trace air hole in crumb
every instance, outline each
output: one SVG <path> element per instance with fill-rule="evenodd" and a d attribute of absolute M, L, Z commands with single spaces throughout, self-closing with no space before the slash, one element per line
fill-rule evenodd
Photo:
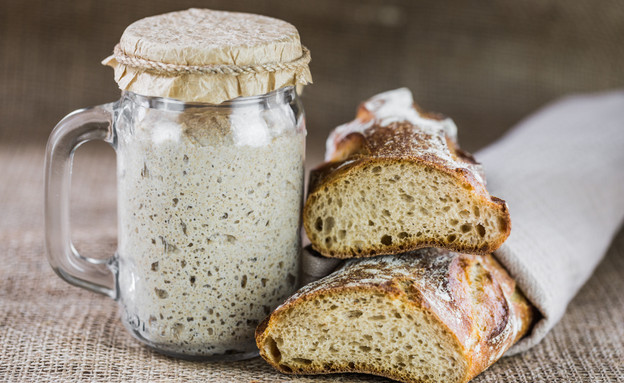
<path fill-rule="evenodd" d="M 369 227 L 370 226 L 374 226 L 374 222 L 370 220 L 368 222 Z"/>
<path fill-rule="evenodd" d="M 281 369 L 287 372 L 292 372 L 292 369 L 290 367 L 283 364 L 281 364 L 279 365 Z"/>
<path fill-rule="evenodd" d="M 353 310 L 348 312 L 347 313 L 347 318 L 351 319 L 354 318 L 358 318 L 363 315 L 363 312 L 359 310 Z"/>
<path fill-rule="evenodd" d="M 305 365 L 309 365 L 312 364 L 312 360 L 301 358 L 293 358 L 293 361 L 297 363 Z"/>
<path fill-rule="evenodd" d="M 272 337 L 268 337 L 266 340 L 265 345 L 265 351 L 268 355 L 275 363 L 279 363 L 281 360 L 282 355 L 275 341 Z"/>
<path fill-rule="evenodd" d="M 382 212 L 382 214 L 388 217 L 392 216 L 391 215 L 391 214 L 387 209 L 383 209 Z"/>
<path fill-rule="evenodd" d="M 323 222 L 322 218 L 318 217 L 315 222 L 315 228 L 317 231 L 321 231 L 323 228 Z"/>
<path fill-rule="evenodd" d="M 401 232 L 398 234 L 398 238 L 403 239 L 408 237 L 410 235 L 406 232 Z"/>
<path fill-rule="evenodd" d="M 406 194 L 401 194 L 400 196 L 404 201 L 409 203 L 414 202 L 415 198 L 413 196 Z"/>
<path fill-rule="evenodd" d="M 372 172 L 376 174 L 380 173 L 382 169 L 381 168 L 380 166 L 376 166 L 372 168 Z"/>
<path fill-rule="evenodd" d="M 482 237 L 484 237 L 486 233 L 486 231 L 483 225 L 481 224 L 477 224 L 476 227 L 478 234 Z"/>
<path fill-rule="evenodd" d="M 474 206 L 473 211 L 473 213 L 477 218 L 480 217 L 480 211 L 478 207 L 476 206 Z"/>
<path fill-rule="evenodd" d="M 470 215 L 469 211 L 465 210 L 460 211 L 459 213 L 462 218 L 468 218 Z"/>
<path fill-rule="evenodd" d="M 385 316 L 383 315 L 377 315 L 369 317 L 370 320 L 384 320 L 385 318 Z"/>
<path fill-rule="evenodd" d="M 445 212 L 448 212 L 450 210 L 450 206 L 444 206 L 442 210 Z"/>
<path fill-rule="evenodd" d="M 381 237 L 381 243 L 384 245 L 388 246 L 392 244 L 392 237 L 388 235 L 385 235 Z"/>
<path fill-rule="evenodd" d="M 338 235 L 338 236 L 340 239 L 344 239 L 346 236 L 346 230 L 339 230 Z"/>
<path fill-rule="evenodd" d="M 452 226 L 456 226 L 459 222 L 459 221 L 455 219 L 451 219 L 450 222 L 450 223 Z"/>
<path fill-rule="evenodd" d="M 325 220 L 325 226 L 324 224 L 325 230 L 325 232 L 330 232 L 333 228 L 335 224 L 335 219 L 332 217 L 327 217 Z"/>
<path fill-rule="evenodd" d="M 460 227 L 462 233 L 467 233 L 472 230 L 472 225 L 468 223 L 464 224 Z"/>
<path fill-rule="evenodd" d="M 371 351 L 371 347 L 365 346 L 361 345 L 363 346 L 359 346 L 360 350 L 364 351 L 365 352 L 369 352 Z"/>
<path fill-rule="evenodd" d="M 452 234 L 447 237 L 448 242 L 451 243 L 455 241 L 456 239 L 457 238 L 455 234 Z"/>

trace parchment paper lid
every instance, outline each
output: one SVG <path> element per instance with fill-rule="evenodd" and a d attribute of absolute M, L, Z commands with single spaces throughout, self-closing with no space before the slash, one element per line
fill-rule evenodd
<path fill-rule="evenodd" d="M 301 45 L 298 32 L 294 26 L 284 21 L 260 15 L 202 9 L 190 9 L 146 18 L 136 21 L 125 30 L 112 56 L 105 59 L 102 63 L 114 68 L 116 81 L 122 90 L 128 90 L 142 95 L 173 98 L 188 102 L 207 102 L 217 104 L 235 97 L 261 95 L 286 86 L 304 85 L 312 82 L 308 65 L 310 58 L 309 51 Z"/>

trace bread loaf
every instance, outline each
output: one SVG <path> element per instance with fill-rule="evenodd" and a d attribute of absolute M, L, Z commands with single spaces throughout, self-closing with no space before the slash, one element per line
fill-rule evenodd
<path fill-rule="evenodd" d="M 406 88 L 377 95 L 361 105 L 356 120 L 334 129 L 327 142 L 326 163 L 311 172 L 309 194 L 304 208 L 303 219 L 305 229 L 314 249 L 325 256 L 339 258 L 368 257 L 381 254 L 394 254 L 426 247 L 440 247 L 465 253 L 486 254 L 498 248 L 510 234 L 511 223 L 507 207 L 503 200 L 490 196 L 485 187 L 485 178 L 479 164 L 467 153 L 460 150 L 456 142 L 456 127 L 452 121 L 440 115 L 420 111 L 414 106 L 411 94 Z"/>
<path fill-rule="evenodd" d="M 467 382 L 501 357 L 505 351 L 528 331 L 533 317 L 533 310 L 512 279 L 493 257 L 459 254 L 437 249 L 425 249 L 401 255 L 351 260 L 332 274 L 302 288 L 261 323 L 256 330 L 256 341 L 262 357 L 279 371 L 290 374 L 319 374 L 343 372 L 360 372 L 384 376 L 404 382 Z"/>

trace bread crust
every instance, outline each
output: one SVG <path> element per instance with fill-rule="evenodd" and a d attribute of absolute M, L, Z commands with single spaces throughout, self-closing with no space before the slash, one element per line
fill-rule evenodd
<path fill-rule="evenodd" d="M 466 363 L 460 382 L 467 382 L 495 362 L 517 341 L 529 331 L 535 316 L 534 310 L 505 270 L 491 255 L 481 256 L 454 253 L 438 249 L 426 249 L 398 256 L 349 261 L 342 267 L 329 276 L 304 287 L 286 301 L 259 325 L 256 331 L 256 341 L 262 357 L 280 372 L 291 374 L 322 374 L 344 372 L 356 372 L 374 374 L 405 382 L 413 382 L 408 373 L 397 370 L 391 372 L 375 369 L 371 366 L 333 363 L 330 368 L 302 367 L 293 368 L 274 362 L 265 349 L 265 343 L 279 323 L 288 320 L 288 313 L 296 306 L 325 296 L 351 292 L 370 295 L 380 293 L 391 299 L 401 301 L 411 310 L 424 310 L 436 321 L 444 327 L 446 333 L 453 338 Z"/>

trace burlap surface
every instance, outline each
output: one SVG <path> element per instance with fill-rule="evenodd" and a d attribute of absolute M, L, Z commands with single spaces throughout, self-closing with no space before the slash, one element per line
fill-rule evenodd
<path fill-rule="evenodd" d="M 276 373 L 260 359 L 233 363 L 194 363 L 164 357 L 142 346 L 128 335 L 118 319 L 116 304 L 107 298 L 68 285 L 56 277 L 48 265 L 44 255 L 42 210 L 43 192 L 42 184 L 43 144 L 0 145 L 0 381 L 39 381 L 159 381 L 270 382 L 281 381 L 326 382 L 387 381 L 379 378 L 362 375 L 346 375 L 307 377 L 290 377 Z M 624 292 L 624 231 L 619 233 L 608 254 L 594 275 L 572 302 L 562 320 L 538 346 L 518 356 L 504 358 L 476 379 L 475 382 L 609 382 L 624 381 Z M 74 176 L 73 203 L 74 242 L 82 253 L 106 258 L 114 251 L 116 243 L 114 154 L 109 150 L 88 145 L 77 154 Z"/>

